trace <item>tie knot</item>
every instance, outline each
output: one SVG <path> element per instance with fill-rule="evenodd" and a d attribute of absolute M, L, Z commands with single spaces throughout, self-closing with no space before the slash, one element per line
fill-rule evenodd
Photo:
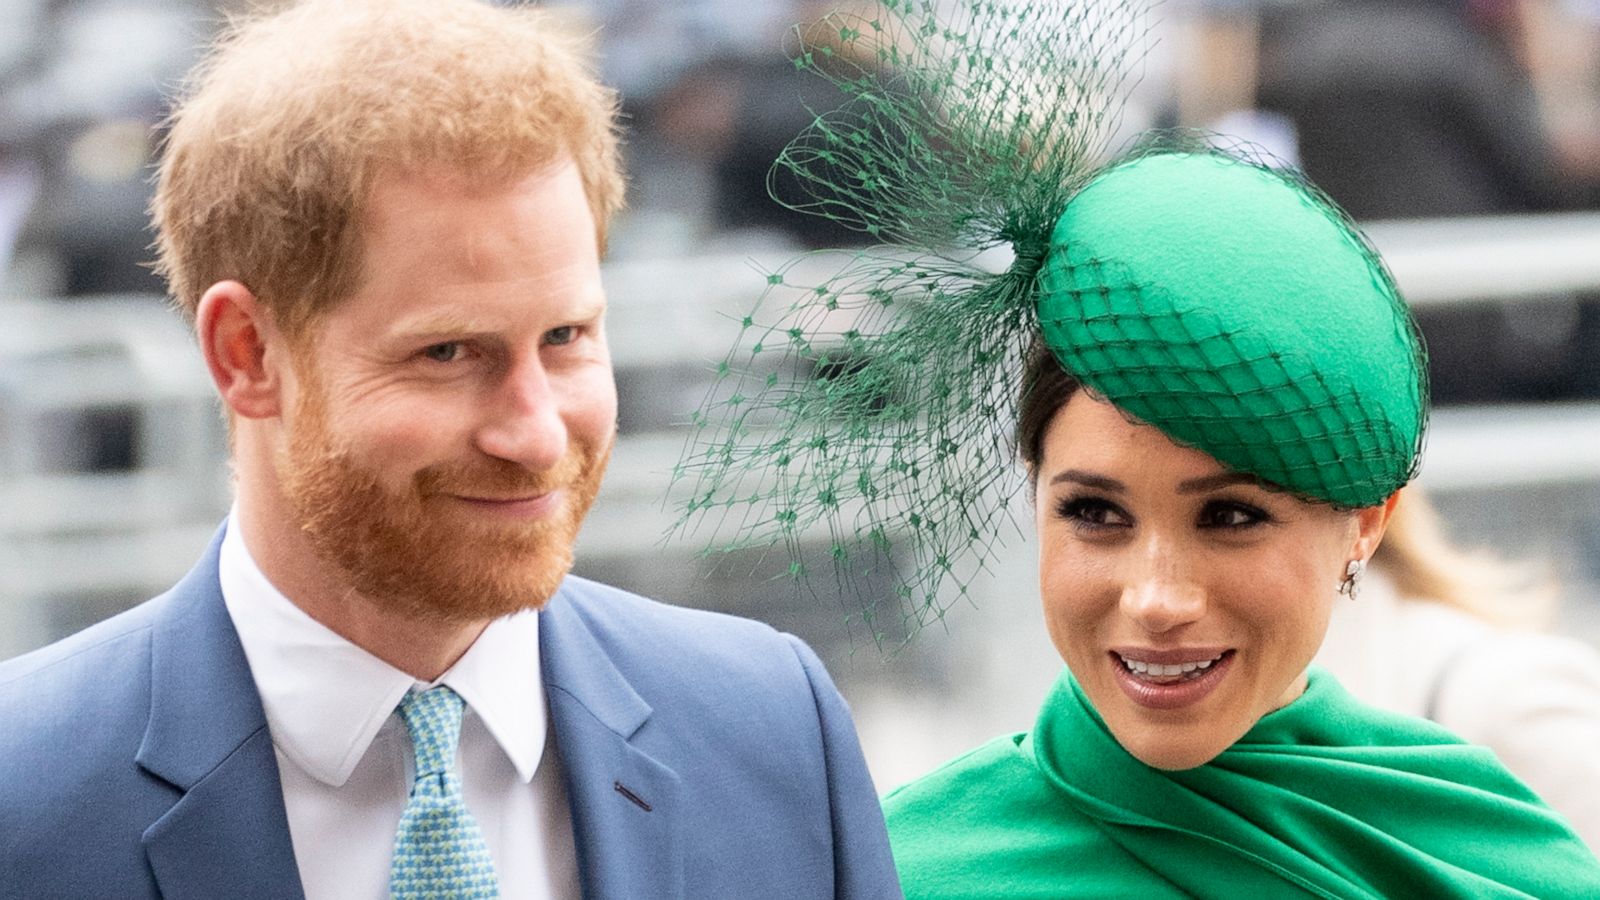
<path fill-rule="evenodd" d="M 464 700 L 450 688 L 442 685 L 425 691 L 409 693 L 401 703 L 398 710 L 408 730 L 414 748 L 416 775 L 419 780 L 425 776 L 453 773 L 464 707 Z"/>

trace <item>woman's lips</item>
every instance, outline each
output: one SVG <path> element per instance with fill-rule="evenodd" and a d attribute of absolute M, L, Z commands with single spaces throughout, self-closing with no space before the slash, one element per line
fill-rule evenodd
<path fill-rule="evenodd" d="M 1163 710 L 1179 709 L 1199 702 L 1211 693 L 1229 673 L 1236 652 L 1231 649 L 1192 648 L 1188 649 L 1155 651 L 1132 649 L 1109 651 L 1107 657 L 1118 685 L 1133 702 L 1148 709 Z"/>

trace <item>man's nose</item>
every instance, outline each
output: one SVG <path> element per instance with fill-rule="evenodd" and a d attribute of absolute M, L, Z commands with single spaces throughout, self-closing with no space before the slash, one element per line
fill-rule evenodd
<path fill-rule="evenodd" d="M 1120 601 L 1122 611 L 1148 634 L 1162 634 L 1199 620 L 1204 616 L 1207 606 L 1206 592 L 1175 547 L 1163 541 L 1148 541 L 1137 550 L 1126 571 Z"/>
<path fill-rule="evenodd" d="M 567 453 L 568 431 L 561 413 L 561 399 L 542 363 L 535 357 L 516 362 L 506 373 L 501 383 L 497 385 L 476 436 L 477 447 L 486 454 L 517 463 L 530 470 L 541 471 L 554 467 Z"/>

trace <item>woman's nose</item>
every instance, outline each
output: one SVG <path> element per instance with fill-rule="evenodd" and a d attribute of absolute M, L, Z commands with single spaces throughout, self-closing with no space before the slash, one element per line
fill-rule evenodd
<path fill-rule="evenodd" d="M 1138 560 L 1129 567 L 1122 589 L 1120 603 L 1122 611 L 1149 634 L 1162 634 L 1203 618 L 1207 605 L 1206 591 L 1187 570 L 1176 548 L 1161 542 L 1152 542 L 1138 551 Z"/>

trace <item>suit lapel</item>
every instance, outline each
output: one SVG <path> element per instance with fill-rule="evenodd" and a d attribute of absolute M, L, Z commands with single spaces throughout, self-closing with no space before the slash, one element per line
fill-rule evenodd
<path fill-rule="evenodd" d="M 184 792 L 179 801 L 144 833 L 145 852 L 165 898 L 206 898 L 226 896 L 303 899 L 289 834 L 276 760 L 259 699 L 243 650 L 221 597 L 218 579 L 219 533 L 200 562 L 171 592 L 152 632 L 150 720 L 136 760 L 141 767 Z"/>
<path fill-rule="evenodd" d="M 568 589 L 558 593 L 540 617 L 540 650 L 556 743 L 565 771 L 584 897 L 594 900 L 643 897 L 681 898 L 683 890 L 680 783 L 676 773 L 630 743 L 651 714 L 651 708 L 630 685 L 588 625 Z"/>

